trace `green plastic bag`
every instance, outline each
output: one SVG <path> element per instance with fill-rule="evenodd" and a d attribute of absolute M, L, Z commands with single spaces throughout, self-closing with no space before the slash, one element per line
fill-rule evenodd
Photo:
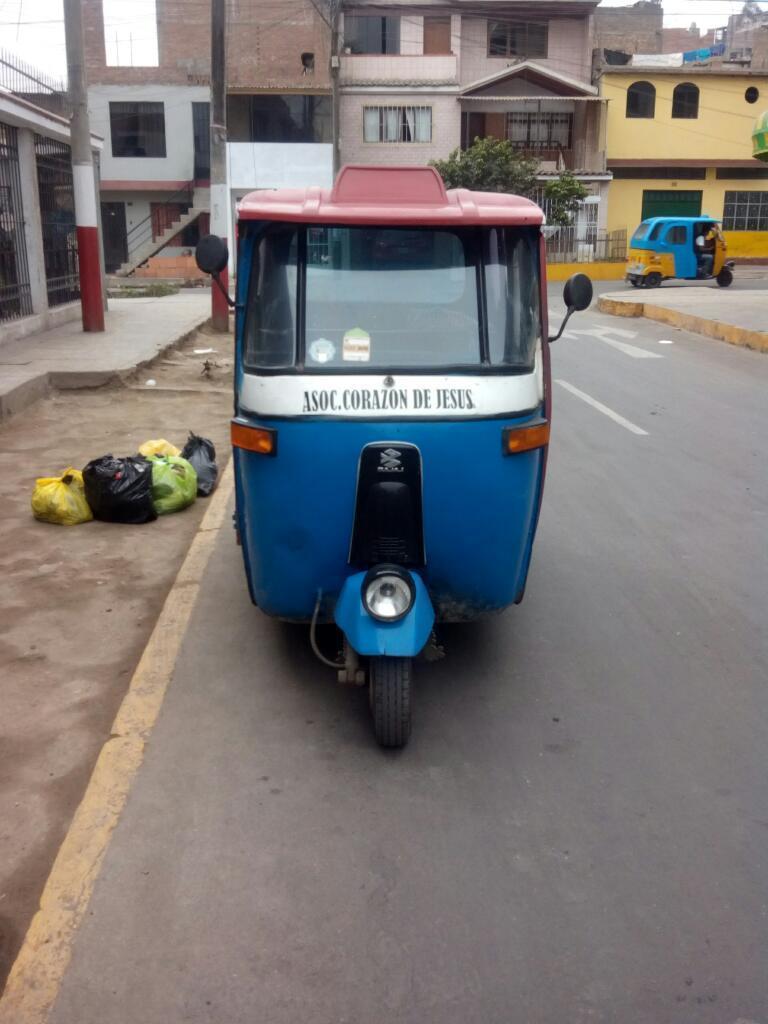
<path fill-rule="evenodd" d="M 197 490 L 197 474 L 190 462 L 180 456 L 166 456 L 152 455 L 147 458 L 152 464 L 152 474 L 151 495 L 153 505 L 157 516 L 180 511 L 195 501 Z"/>

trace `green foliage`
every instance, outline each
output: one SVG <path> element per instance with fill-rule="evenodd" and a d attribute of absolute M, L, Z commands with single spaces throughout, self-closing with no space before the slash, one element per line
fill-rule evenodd
<path fill-rule="evenodd" d="M 515 149 L 509 141 L 488 137 L 476 138 L 472 146 L 465 150 L 457 148 L 446 159 L 431 162 L 441 176 L 447 188 L 464 188 L 480 191 L 511 193 L 530 197 L 535 193 L 538 163 Z"/>
<path fill-rule="evenodd" d="M 582 183 L 568 171 L 563 171 L 559 178 L 551 180 L 546 184 L 544 191 L 544 197 L 547 202 L 547 222 L 552 225 L 566 226 L 571 224 L 580 203 L 589 193 Z"/>

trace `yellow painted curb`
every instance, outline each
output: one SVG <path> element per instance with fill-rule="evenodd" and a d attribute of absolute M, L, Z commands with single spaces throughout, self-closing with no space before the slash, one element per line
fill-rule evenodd
<path fill-rule="evenodd" d="M 596 261 L 588 263 L 547 263 L 547 279 L 553 282 L 564 281 L 576 273 L 584 273 L 594 281 L 612 280 L 623 281 L 626 274 L 626 261 Z"/>
<path fill-rule="evenodd" d="M 200 584 L 226 513 L 234 482 L 231 460 L 214 494 L 166 600 L 112 726 L 111 736 L 102 748 L 85 793 L 56 858 L 42 894 L 39 909 L 31 923 L 0 1002 L 0 1024 L 44 1024 L 55 1001 L 70 959 L 75 933 L 87 909 L 99 871 L 134 778 L 142 762 L 147 739 L 157 719 L 199 591 Z"/>
<path fill-rule="evenodd" d="M 598 301 L 598 309 L 602 312 L 618 316 L 640 316 L 738 346 L 768 353 L 768 333 L 752 330 L 723 322 L 644 302 L 617 300 L 601 297 Z"/>

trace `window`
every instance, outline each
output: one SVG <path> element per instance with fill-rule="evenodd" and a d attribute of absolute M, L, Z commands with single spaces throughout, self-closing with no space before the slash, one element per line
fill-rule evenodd
<path fill-rule="evenodd" d="M 672 118 L 680 118 L 693 119 L 698 118 L 699 102 L 699 90 L 697 86 L 691 83 L 680 83 L 675 88 L 673 92 L 672 111 Z"/>
<path fill-rule="evenodd" d="M 377 16 L 345 14 L 343 32 L 344 48 L 355 54 L 400 54 L 400 18 L 396 16 Z"/>
<path fill-rule="evenodd" d="M 266 229 L 255 245 L 245 326 L 245 364 L 247 369 L 288 368 L 302 362 L 311 372 L 344 370 L 370 373 L 372 369 L 502 365 L 527 373 L 533 368 L 540 331 L 538 232 L 534 229 L 393 228 L 372 226 L 274 225 Z M 485 350 L 484 326 L 489 344 Z"/>
<path fill-rule="evenodd" d="M 432 108 L 425 106 L 378 106 L 363 108 L 363 132 L 364 142 L 369 143 L 385 142 L 390 143 L 430 142 L 432 137 Z"/>
<path fill-rule="evenodd" d="M 109 102 L 110 126 L 113 157 L 166 157 L 164 106 L 163 102 Z"/>
<path fill-rule="evenodd" d="M 651 241 L 658 239 L 661 232 L 663 226 L 663 222 L 657 222 L 653 227 L 648 235 L 648 240 Z"/>
<path fill-rule="evenodd" d="M 644 81 L 632 83 L 627 92 L 626 118 L 653 118 L 655 111 L 655 102 L 656 92 L 655 88 L 651 83 Z"/>
<path fill-rule="evenodd" d="M 706 176 L 706 167 L 697 168 L 675 167 L 642 167 L 617 167 L 612 169 L 614 179 L 638 180 L 647 179 L 678 180 L 704 180 Z"/>
<path fill-rule="evenodd" d="M 298 229 L 292 226 L 278 225 L 267 230 L 255 247 L 249 288 L 248 309 L 244 345 L 244 363 L 246 367 L 281 368 L 292 366 L 295 361 L 295 340 L 296 328 Z"/>
<path fill-rule="evenodd" d="M 518 148 L 557 148 L 570 149 L 572 140 L 573 115 L 569 113 L 560 113 L 512 112 L 507 115 L 507 138 Z"/>
<path fill-rule="evenodd" d="M 652 226 L 647 223 L 641 223 L 635 231 L 632 237 L 631 241 L 641 241 L 646 239 Z"/>
<path fill-rule="evenodd" d="M 688 240 L 687 228 L 683 225 L 676 225 L 669 228 L 665 237 L 667 243 L 675 245 L 686 244 Z"/>
<path fill-rule="evenodd" d="M 763 231 L 768 230 L 768 191 L 726 191 L 725 196 L 722 226 L 724 230 L 739 231 Z"/>
<path fill-rule="evenodd" d="M 484 261 L 489 351 L 491 364 L 533 368 L 536 346 L 540 336 L 540 298 L 536 233 L 532 231 L 491 228 L 486 233 L 486 251 Z"/>
<path fill-rule="evenodd" d="M 331 141 L 331 118 L 330 97 L 321 95 L 295 94 L 278 95 L 261 94 L 257 95 L 229 95 L 227 101 L 227 120 L 229 142 L 309 142 L 322 143 Z"/>
<path fill-rule="evenodd" d="M 423 20 L 423 54 L 444 55 L 451 53 L 451 16 L 425 16 Z"/>
<path fill-rule="evenodd" d="M 735 168 L 716 168 L 716 179 L 724 179 L 759 180 L 768 179 L 768 167 L 758 168 L 739 167 Z"/>
<path fill-rule="evenodd" d="M 546 58 L 548 53 L 548 25 L 544 22 L 488 21 L 488 57 L 508 57 L 513 56 Z"/>

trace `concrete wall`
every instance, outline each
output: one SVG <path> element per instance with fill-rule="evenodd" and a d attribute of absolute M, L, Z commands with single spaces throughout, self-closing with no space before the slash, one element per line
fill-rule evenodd
<path fill-rule="evenodd" d="M 329 188 L 332 183 L 332 144 L 310 143 L 228 143 L 229 178 L 230 189 L 241 192 L 262 188 L 320 186 Z"/>
<path fill-rule="evenodd" d="M 553 18 L 549 19 L 548 44 L 548 54 L 546 59 L 535 58 L 537 63 L 586 82 L 590 81 L 592 44 L 589 18 Z M 515 60 L 511 57 L 488 57 L 488 41 L 487 18 L 462 17 L 460 82 L 465 85 L 501 71 Z"/>
<path fill-rule="evenodd" d="M 341 103 L 341 126 L 340 139 L 342 163 L 425 165 L 431 160 L 444 158 L 460 144 L 461 111 L 456 95 L 421 92 L 370 92 L 363 93 L 343 93 Z M 428 143 L 364 143 L 363 138 L 363 106 L 393 106 L 400 104 L 432 106 L 432 141 Z"/>
<path fill-rule="evenodd" d="M 207 86 L 178 86 L 140 84 L 131 86 L 109 85 L 92 85 L 88 89 L 91 130 L 105 138 L 101 169 L 102 182 L 119 181 L 185 182 L 192 179 L 194 170 L 193 125 L 192 102 L 208 102 L 210 93 Z M 113 157 L 109 113 L 109 101 L 124 102 L 164 102 L 167 157 Z"/>

